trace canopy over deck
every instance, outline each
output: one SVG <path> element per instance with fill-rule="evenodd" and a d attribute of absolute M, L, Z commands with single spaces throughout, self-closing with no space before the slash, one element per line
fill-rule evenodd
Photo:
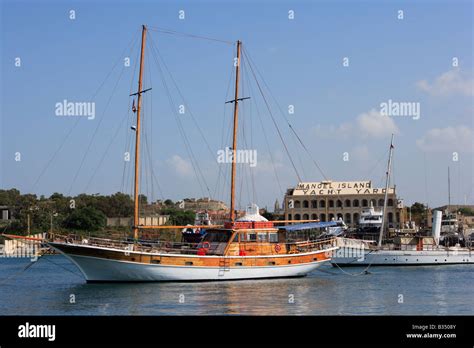
<path fill-rule="evenodd" d="M 321 222 L 305 223 L 292 225 L 282 226 L 278 228 L 281 229 L 288 231 L 295 231 L 312 229 L 330 227 L 336 226 L 338 225 L 337 221 L 331 221 L 327 222 Z"/>

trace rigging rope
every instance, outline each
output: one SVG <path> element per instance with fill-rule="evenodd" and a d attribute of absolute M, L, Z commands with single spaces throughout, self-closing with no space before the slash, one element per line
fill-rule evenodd
<path fill-rule="evenodd" d="M 251 102 L 255 107 L 259 121 L 267 148 L 270 158 L 275 177 L 278 184 L 280 190 L 280 194 L 283 195 L 283 191 L 281 183 L 275 166 L 275 162 L 273 156 L 268 140 L 267 134 L 264 126 L 258 105 L 255 101 L 256 100 L 251 100 Z M 252 86 L 249 82 L 249 86 L 250 94 L 254 95 Z M 244 73 L 248 77 L 248 74 L 247 69 L 243 69 Z M 245 59 L 244 62 L 244 66 L 248 65 L 248 64 Z M 249 77 L 248 79 L 247 77 L 247 82 L 249 79 Z"/>
<path fill-rule="evenodd" d="M 150 38 L 151 43 L 153 46 L 165 70 L 168 74 L 172 83 L 179 95 L 183 101 L 183 105 L 185 106 L 186 112 L 190 114 L 192 120 L 207 148 L 207 149 L 213 158 L 215 155 L 212 150 L 206 136 L 204 134 L 192 111 L 176 81 L 167 65 L 152 39 Z M 218 170 L 220 175 L 222 169 L 216 160 Z M 224 178 L 226 185 L 228 179 Z"/>
<path fill-rule="evenodd" d="M 296 137 L 298 141 L 310 158 L 314 164 L 325 180 L 329 180 L 328 179 L 320 167 L 307 148 L 285 115 L 281 107 L 271 91 L 262 75 L 258 69 L 258 68 L 251 58 L 246 48 L 243 51 L 248 60 L 251 64 L 252 72 L 255 77 L 255 81 L 257 79 L 253 71 L 252 65 L 254 66 L 264 85 L 266 87 L 280 112 L 283 117 L 288 125 L 291 131 Z M 302 181 L 299 177 L 300 182 Z"/>
<path fill-rule="evenodd" d="M 234 42 L 225 40 L 202 36 L 180 32 L 169 29 L 151 26 L 146 26 L 149 30 L 166 34 L 181 36 L 199 39 L 207 40 L 212 41 L 219 42 L 232 45 L 234 44 Z"/>
<path fill-rule="evenodd" d="M 71 127 L 66 135 L 62 140 L 59 146 L 53 154 L 49 160 L 43 168 L 29 191 L 34 191 L 34 190 L 41 179 L 56 157 L 63 147 L 78 124 L 81 118 L 77 118 L 76 122 Z M 112 68 L 108 73 L 105 78 L 94 93 L 92 95 L 90 99 L 94 101 L 96 97 L 109 78 L 112 73 L 117 65 L 122 59 L 124 54 L 129 48 L 129 47 L 134 45 L 138 37 L 138 29 L 132 37 L 132 39 L 123 51 L 122 53 L 114 64 Z"/>
<path fill-rule="evenodd" d="M 152 44 L 152 54 L 156 65 L 162 77 L 162 82 L 166 92 L 170 105 L 171 110 L 174 116 L 180 133 L 191 161 L 191 164 L 195 173 L 198 183 L 205 197 L 203 186 L 204 185 L 210 197 L 211 194 L 208 186 L 204 176 L 201 170 L 198 162 L 195 157 L 190 144 L 183 127 L 180 119 L 178 115 L 176 114 L 175 105 L 173 98 L 166 82 L 165 76 L 162 69 L 159 63 L 159 55 L 154 51 L 158 51 L 154 44 Z M 149 40 L 153 43 L 152 39 Z M 201 178 L 198 176 L 201 175 Z"/>
<path fill-rule="evenodd" d="M 105 107 L 102 114 L 103 114 L 98 123 L 91 138 L 78 168 L 72 182 L 67 193 L 68 197 L 71 192 L 77 178 L 81 170 L 87 156 L 88 155 L 97 134 L 100 127 L 102 123 L 105 118 L 105 114 L 107 110 L 114 95 L 118 85 L 123 75 L 124 69 L 125 71 L 125 66 L 123 66 L 118 79 L 112 90 L 112 92 L 106 103 Z"/>
<path fill-rule="evenodd" d="M 297 177 L 300 182 L 302 181 L 291 156 L 278 126 L 272 112 L 267 100 L 259 83 L 251 64 L 249 64 L 250 69 L 254 78 L 261 95 L 264 101 L 273 123 L 278 133 L 280 139 L 283 145 L 289 159 L 295 172 Z M 244 56 L 249 60 L 246 51 L 246 49 L 243 49 Z"/>

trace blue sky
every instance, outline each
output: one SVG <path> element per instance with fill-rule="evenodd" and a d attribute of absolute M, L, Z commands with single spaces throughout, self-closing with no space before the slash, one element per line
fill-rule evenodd
<path fill-rule="evenodd" d="M 473 10 L 471 1 L 227 1 L 82 1 L 3 1 L 1 27 L 1 187 L 48 195 L 55 192 L 76 194 L 82 192 L 108 194 L 122 190 L 130 192 L 129 177 L 125 176 L 123 156 L 133 123 L 128 116 L 130 91 L 136 91 L 135 67 L 138 45 L 130 49 L 129 43 L 138 37 L 141 24 L 232 41 L 240 39 L 284 111 L 294 104 L 295 114 L 285 114 L 327 177 L 336 180 L 373 180 L 375 185 L 382 186 L 390 133 L 395 131 L 394 180 L 399 196 L 409 203 L 420 201 L 436 206 L 447 204 L 447 167 L 451 168 L 452 202 L 474 204 L 473 179 Z M 232 45 L 150 31 L 150 35 L 185 99 L 172 89 L 175 110 L 184 100 L 207 137 L 204 142 L 189 112 L 179 116 L 211 193 L 216 198 L 228 201 L 228 190 L 218 178 L 217 151 L 230 144 L 230 138 L 222 139 L 226 134 L 233 107 L 224 104 L 235 51 Z M 197 182 L 152 54 L 148 46 L 145 87 L 154 87 L 145 98 L 145 122 L 153 161 L 143 163 L 147 170 L 153 166 L 160 190 L 142 178 L 143 191 L 154 198 L 179 198 L 209 195 Z M 275 199 L 282 200 L 285 189 L 296 185 L 298 181 L 254 83 L 252 99 L 242 104 L 241 123 L 248 147 L 258 150 L 258 162 L 251 180 L 248 167 L 240 169 L 239 204 L 244 205 L 255 199 L 260 206 L 272 206 Z M 271 107 L 303 181 L 320 181 L 322 176 L 288 130 L 274 102 Z M 64 100 L 96 103 L 96 117 L 91 121 L 83 116 L 40 178 L 41 173 L 78 118 L 55 116 L 55 104 Z M 388 101 L 420 103 L 420 118 L 380 115 L 380 104 Z M 243 72 L 243 94 L 250 95 L 251 71 Z M 269 143 L 267 148 L 258 120 L 257 107 L 261 113 Z M 123 68 L 123 58 L 131 56 L 131 67 Z M 75 10 L 76 19 L 69 19 L 69 10 Z M 180 9 L 185 11 L 185 20 L 178 19 Z M 349 57 L 349 66 L 343 67 L 343 57 Z M 288 10 L 294 10 L 294 20 L 288 18 Z M 104 80 L 104 84 L 95 98 L 91 98 Z M 403 11 L 404 19 L 397 19 L 399 9 Z M 18 56 L 21 60 L 21 67 L 14 66 Z M 15 161 L 16 152 L 21 153 L 21 161 Z M 273 167 L 278 171 L 279 184 L 275 178 Z M 349 161 L 342 160 L 345 152 L 349 153 Z M 459 161 L 453 161 L 453 152 L 458 154 Z M 458 66 L 453 66 L 453 58 L 457 58 Z"/>

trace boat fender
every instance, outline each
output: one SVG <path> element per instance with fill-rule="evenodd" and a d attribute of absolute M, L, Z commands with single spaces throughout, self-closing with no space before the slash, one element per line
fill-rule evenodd
<path fill-rule="evenodd" d="M 202 245 L 203 249 L 207 249 L 206 250 L 210 248 L 210 243 L 208 242 L 204 242 Z"/>
<path fill-rule="evenodd" d="M 206 255 L 206 253 L 207 249 L 203 248 L 199 248 L 197 254 L 198 255 L 203 256 L 201 255 Z"/>

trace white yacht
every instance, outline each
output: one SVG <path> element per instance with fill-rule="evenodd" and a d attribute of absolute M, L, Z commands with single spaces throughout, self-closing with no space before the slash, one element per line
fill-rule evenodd
<path fill-rule="evenodd" d="M 471 247 L 465 248 L 457 244 L 451 247 L 440 244 L 442 217 L 442 212 L 438 210 L 434 211 L 433 217 L 432 232 L 431 236 L 411 235 L 401 235 L 397 236 L 391 240 L 384 239 L 385 225 L 385 209 L 387 205 L 387 191 L 390 178 L 390 174 L 393 145 L 393 134 L 390 146 L 390 151 L 386 179 L 386 187 L 384 203 L 384 208 L 381 213 L 381 217 L 379 230 L 379 236 L 377 241 L 351 238 L 345 238 L 337 237 L 339 249 L 333 252 L 331 263 L 335 266 L 397 266 L 420 265 L 429 265 L 474 263 L 474 249 Z M 374 222 L 379 220 L 374 218 Z"/>
<path fill-rule="evenodd" d="M 362 210 L 359 220 L 358 225 L 359 228 L 363 230 L 379 229 L 382 226 L 383 212 L 384 211 L 380 210 L 376 211 L 371 202 L 369 208 L 367 209 Z"/>
<path fill-rule="evenodd" d="M 380 247 L 375 245 L 374 241 L 361 240 L 337 237 L 339 249 L 334 252 L 331 262 L 334 266 L 398 266 L 419 265 L 474 264 L 474 248 L 464 248 L 457 245 L 450 247 L 439 245 L 441 220 L 441 212 L 435 210 L 433 228 L 431 236 L 398 236 L 394 238 L 393 243 L 385 244 Z"/>

